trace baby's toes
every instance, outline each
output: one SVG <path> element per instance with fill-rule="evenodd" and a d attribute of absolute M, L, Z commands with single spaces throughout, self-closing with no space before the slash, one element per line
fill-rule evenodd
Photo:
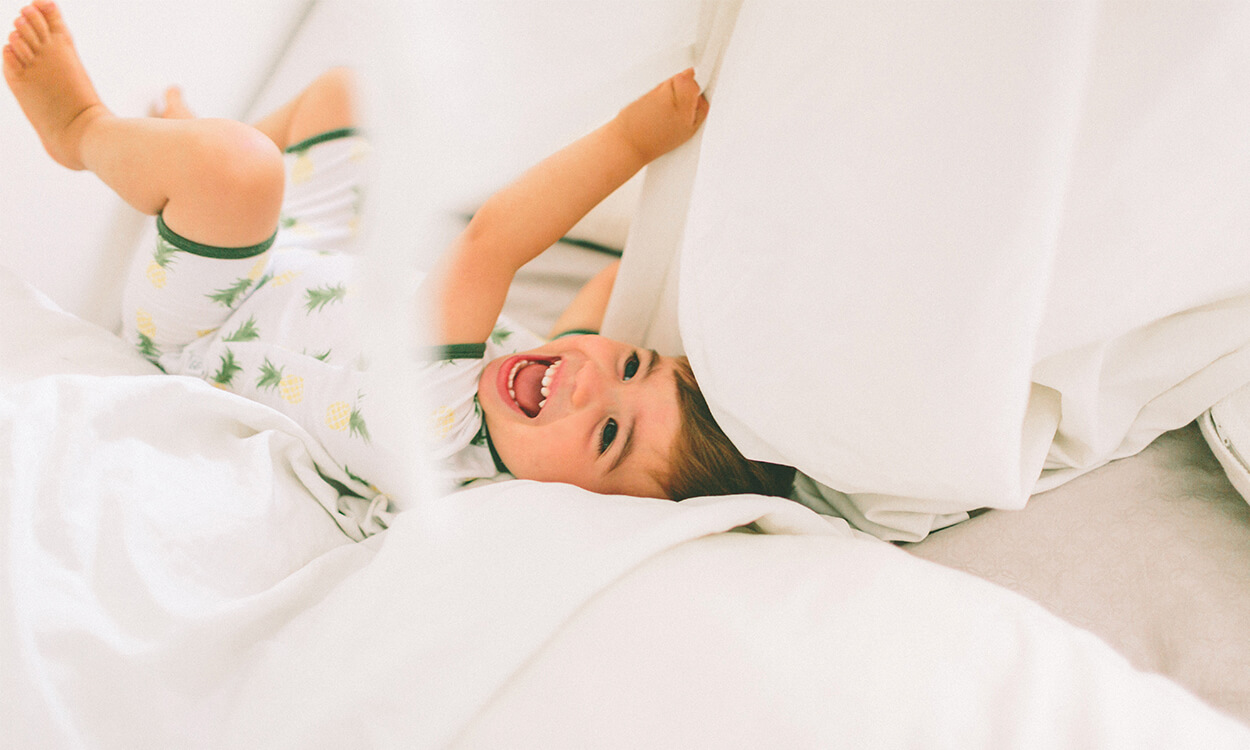
<path fill-rule="evenodd" d="M 27 6 L 22 9 L 21 13 L 34 32 L 39 42 L 43 43 L 47 42 L 50 36 L 50 30 L 47 21 L 44 16 L 39 10 L 32 6 Z"/>
<path fill-rule="evenodd" d="M 40 41 L 36 32 L 24 15 L 16 17 L 14 24 L 15 31 L 32 50 L 40 47 Z"/>
<path fill-rule="evenodd" d="M 17 74 L 23 67 L 10 45 L 6 44 L 0 53 L 0 57 L 2 57 L 3 67 L 6 79 Z"/>
<path fill-rule="evenodd" d="M 8 40 L 9 46 L 22 65 L 30 65 L 34 59 L 34 53 L 30 47 L 16 31 L 10 33 Z"/>

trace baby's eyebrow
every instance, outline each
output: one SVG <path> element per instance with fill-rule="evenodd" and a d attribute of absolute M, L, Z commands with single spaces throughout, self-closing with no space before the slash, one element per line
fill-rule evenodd
<path fill-rule="evenodd" d="M 655 349 L 648 350 L 651 355 L 646 365 L 646 368 L 641 379 L 644 379 L 653 371 L 654 367 L 660 358 L 661 357 Z"/>
<path fill-rule="evenodd" d="M 615 471 L 627 458 L 633 446 L 633 439 L 637 425 L 637 417 L 631 423 L 621 449 L 608 469 L 608 473 Z M 654 367 L 661 355 L 653 349 L 649 350 L 651 355 L 645 365 L 639 381 L 643 381 L 654 371 Z"/>

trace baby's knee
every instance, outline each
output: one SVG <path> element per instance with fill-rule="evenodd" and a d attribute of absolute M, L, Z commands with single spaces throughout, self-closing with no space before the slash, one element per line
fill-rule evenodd
<path fill-rule="evenodd" d="M 280 205 L 284 187 L 285 177 L 282 153 L 270 138 L 260 131 L 246 124 L 228 120 L 216 121 L 214 128 L 206 134 L 200 156 L 204 160 L 207 177 L 222 194 L 231 196 L 241 203 L 264 207 Z"/>

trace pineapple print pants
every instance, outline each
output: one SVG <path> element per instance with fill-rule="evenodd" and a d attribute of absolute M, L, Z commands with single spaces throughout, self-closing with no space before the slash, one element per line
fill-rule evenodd
<path fill-rule="evenodd" d="M 217 387 L 277 408 L 315 436 L 350 478 L 385 492 L 385 476 L 398 466 L 397 457 L 372 443 L 368 427 L 368 374 L 361 361 L 352 318 L 353 259 L 350 254 L 359 219 L 368 150 L 366 141 L 350 129 L 322 134 L 286 149 L 287 178 L 281 220 L 274 237 L 258 246 L 222 249 L 193 243 L 170 230 L 158 216 L 151 252 L 139 252 L 132 264 L 123 299 L 123 334 L 142 354 L 168 374 L 198 377 Z"/>

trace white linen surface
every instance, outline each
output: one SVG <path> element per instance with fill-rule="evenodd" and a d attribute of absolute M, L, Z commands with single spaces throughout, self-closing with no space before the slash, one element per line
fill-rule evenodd
<path fill-rule="evenodd" d="M 744 2 L 724 57 L 697 158 L 674 155 L 695 169 L 676 284 L 627 252 L 617 288 L 639 292 L 631 266 L 646 270 L 649 297 L 635 309 L 612 309 L 605 330 L 641 330 L 652 341 L 673 343 L 677 308 L 683 344 L 718 421 L 748 456 L 791 464 L 835 491 L 828 494 L 857 524 L 887 538 L 916 539 L 978 507 L 1019 508 L 1031 494 L 1142 448 L 1163 431 L 1180 427 L 1250 378 L 1250 257 L 1243 239 L 1249 235 L 1250 133 L 1250 9 L 1241 4 L 1023 3 L 832 4 Z"/>
<path fill-rule="evenodd" d="M 1109 647 L 1017 596 L 904 554 L 784 499 L 742 496 L 681 502 L 597 496 L 569 486 L 508 482 L 420 503 L 375 536 L 353 544 L 332 517 L 334 494 L 309 468 L 317 449 L 281 415 L 186 378 L 159 375 L 111 334 L 61 313 L 6 271 L 0 273 L 0 372 L 0 557 L 0 719 L 5 747 L 435 747 L 512 725 L 513 747 L 541 746 L 547 727 L 510 713 L 521 702 L 558 715 L 555 729 L 595 731 L 579 719 L 588 691 L 553 702 L 543 680 L 603 677 L 593 696 L 609 746 L 650 746 L 653 725 L 743 746 L 773 735 L 824 746 L 874 737 L 902 743 L 924 736 L 927 746 L 1000 747 L 1002 737 L 1106 747 L 1164 747 L 1195 737 L 1206 747 L 1246 746 L 1250 732 L 1165 680 L 1133 671 Z M 661 725 L 629 720 L 634 710 L 675 690 L 698 699 L 700 724 L 679 717 Z M 778 536 L 739 534 L 688 546 L 696 540 L 751 523 Z M 749 734 L 728 736 L 750 707 Z M 684 658 L 690 668 L 675 676 L 668 666 Z"/>
<path fill-rule="evenodd" d="M 1216 706 L 1250 723 L 1250 552 L 1250 507 L 1225 477 L 1197 425 L 1163 435 L 1137 455 L 1107 464 L 1051 491 L 1035 495 L 1022 511 L 989 511 L 907 547 L 910 553 L 971 573 L 1025 595 L 1071 623 L 1103 637 L 1140 669 L 1164 673 Z"/>
<path fill-rule="evenodd" d="M 478 748 L 986 748 L 1206 747 L 1246 741 L 1243 729 L 1196 724 L 1173 684 L 1132 671 L 1101 642 L 1067 627 L 1029 601 L 972 577 L 951 577 L 948 569 L 925 565 L 887 544 L 811 537 L 766 537 L 726 534 L 694 540 L 647 561 L 605 595 L 590 601 L 527 668 L 511 681 L 455 747 Z"/>
<path fill-rule="evenodd" d="M 187 378 L 160 375 L 113 335 L 61 312 L 6 270 L 0 273 L 0 361 L 3 371 L 0 533 L 3 646 L 4 743 L 14 746 L 170 747 L 192 741 L 200 746 L 358 746 L 361 726 L 395 728 L 403 746 L 429 746 L 456 727 L 585 598 L 648 555 L 689 538 L 787 514 L 825 534 L 838 529 L 788 502 L 748 497 L 699 505 L 625 499 L 599 506 L 573 487 L 526 491 L 526 482 L 453 498 L 464 518 L 436 503 L 410 515 L 384 548 L 378 538 L 351 545 L 360 532 L 336 513 L 339 496 L 312 467 L 321 449 L 281 414 Z M 542 529 L 561 518 L 559 529 L 526 534 L 523 516 Z M 578 520 L 568 504 L 605 511 Z"/>

